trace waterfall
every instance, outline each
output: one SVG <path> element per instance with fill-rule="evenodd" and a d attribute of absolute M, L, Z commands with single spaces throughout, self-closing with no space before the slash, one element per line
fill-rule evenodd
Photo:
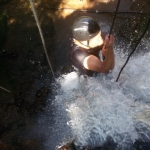
<path fill-rule="evenodd" d="M 141 53 L 134 55 L 127 65 L 122 73 L 118 82 L 115 82 L 117 76 L 120 69 L 125 61 L 125 56 L 120 56 L 120 54 L 117 54 L 117 48 L 114 50 L 116 58 L 116 64 L 115 68 L 109 75 L 99 74 L 93 77 L 87 77 L 82 75 L 78 75 L 75 71 L 62 76 L 57 79 L 57 81 L 60 85 L 60 86 L 55 97 L 55 105 L 59 107 L 59 111 L 63 110 L 62 115 L 63 119 L 63 112 L 67 113 L 69 118 L 67 122 L 70 129 L 71 134 L 75 141 L 76 146 L 81 147 L 86 146 L 92 148 L 103 145 L 106 141 L 108 137 L 111 137 L 116 145 L 117 143 L 116 149 L 130 149 L 133 144 L 136 140 L 140 140 L 144 142 L 150 141 L 150 134 L 149 130 L 150 120 L 150 104 L 149 106 L 150 98 L 150 69 L 149 71 L 150 65 L 149 61 L 150 59 L 150 52 L 142 53 L 142 47 L 137 47 L 141 49 Z M 145 47 L 150 48 L 149 42 L 145 43 Z"/>

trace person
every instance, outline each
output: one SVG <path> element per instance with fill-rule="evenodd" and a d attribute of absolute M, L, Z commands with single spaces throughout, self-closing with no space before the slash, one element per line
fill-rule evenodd
<path fill-rule="evenodd" d="M 92 76 L 94 72 L 98 72 L 107 74 L 112 70 L 113 70 L 115 62 L 114 57 L 113 47 L 115 38 L 111 35 L 109 36 L 108 34 L 106 35 L 104 41 L 102 37 L 102 32 L 99 25 L 98 24 L 94 19 L 88 16 L 82 16 L 75 20 L 72 27 L 73 39 L 73 46 L 70 53 L 70 58 L 72 63 L 74 67 L 78 69 L 81 74 L 86 74 L 90 76 Z"/>

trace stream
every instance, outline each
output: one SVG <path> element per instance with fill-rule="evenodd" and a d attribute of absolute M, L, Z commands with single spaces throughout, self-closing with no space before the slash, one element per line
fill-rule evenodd
<path fill-rule="evenodd" d="M 78 17 L 83 16 L 90 16 L 97 20 L 101 28 L 103 38 L 110 30 L 117 1 L 106 1 L 100 0 L 94 1 L 90 0 L 58 1 L 34 1 L 34 5 L 40 22 L 50 60 L 54 70 L 55 82 L 47 63 L 40 37 L 29 2 L 24 0 L 20 1 L 11 1 L 1 7 L 2 11 L 8 15 L 8 40 L 4 44 L 1 53 L 1 85 L 13 92 L 18 96 L 13 95 L 8 92 L 1 90 L 1 111 L 0 115 L 1 121 L 0 127 L 1 131 L 0 144 L 0 149 L 5 150 L 5 149 L 44 150 L 52 150 L 59 149 L 67 143 L 73 142 L 77 150 L 150 150 L 150 62 L 150 27 L 147 31 L 144 37 L 139 44 L 120 76 L 118 82 L 116 82 L 119 72 L 130 54 L 143 31 L 149 17 L 149 7 L 150 3 L 148 1 L 132 0 L 122 0 L 119 8 L 119 12 L 116 17 L 112 32 L 115 38 L 114 52 L 115 54 L 115 67 L 113 71 L 107 75 L 99 73 L 92 77 L 80 75 L 72 69 L 69 59 L 69 52 L 71 48 L 72 36 L 71 29 L 73 21 Z"/>
<path fill-rule="evenodd" d="M 51 86 L 53 87 L 54 99 L 48 99 L 51 106 L 47 105 L 47 110 L 53 110 L 53 120 L 49 117 L 38 119 L 42 122 L 40 126 L 46 129 L 46 135 L 47 139 L 44 145 L 49 149 L 55 149 L 55 147 L 73 139 L 77 149 L 83 149 L 84 147 L 93 148 L 104 145 L 108 141 L 112 141 L 112 149 L 121 150 L 134 149 L 133 145 L 137 141 L 150 142 L 150 133 L 149 129 L 150 121 L 150 106 L 149 102 L 150 92 L 150 72 L 149 68 L 150 52 L 147 50 L 150 49 L 149 38 L 144 38 L 141 45 L 137 49 L 139 52 L 133 55 L 121 75 L 118 82 L 115 81 L 121 68 L 125 62 L 127 57 L 127 53 L 123 53 L 124 47 L 120 48 L 116 43 L 114 48 L 116 64 L 114 70 L 108 75 L 101 74 L 91 77 L 80 75 L 76 72 L 73 71 L 62 75 L 56 78 L 56 82 Z M 106 24 L 103 30 L 107 31 L 109 28 Z M 116 36 L 116 41 L 118 37 Z"/>

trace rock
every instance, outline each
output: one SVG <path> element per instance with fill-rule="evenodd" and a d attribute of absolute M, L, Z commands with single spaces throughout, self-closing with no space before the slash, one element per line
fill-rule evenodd
<path fill-rule="evenodd" d="M 61 70 L 61 74 L 65 74 L 70 72 L 73 71 L 73 67 L 69 65 L 68 66 L 64 66 Z"/>
<path fill-rule="evenodd" d="M 6 15 L 1 13 L 1 10 L 0 12 L 0 36 L 1 34 L 0 39 L 0 48 L 2 48 L 4 44 L 5 40 L 6 42 L 7 30 L 7 16 Z M 1 0 L 0 3 L 1 5 Z"/>
<path fill-rule="evenodd" d="M 2 140 L 0 138 L 0 150 L 15 150 L 12 148 L 13 147 L 7 144 Z"/>
<path fill-rule="evenodd" d="M 41 143 L 40 139 L 29 139 L 22 142 L 22 149 L 25 150 L 40 150 L 44 149 L 42 145 L 42 141 Z"/>
<path fill-rule="evenodd" d="M 48 86 L 44 86 L 42 87 L 36 92 L 33 104 L 32 105 L 30 108 L 30 113 L 32 114 L 40 112 L 38 111 L 43 111 L 44 109 L 45 103 L 46 105 L 47 98 L 49 94 L 51 91 L 51 90 Z"/>
<path fill-rule="evenodd" d="M 68 142 L 70 143 L 67 143 L 64 145 L 57 148 L 57 150 L 76 150 L 75 146 L 73 142 Z"/>
<path fill-rule="evenodd" d="M 19 132 L 22 130 L 17 130 L 13 131 L 10 131 L 4 134 L 0 139 L 0 150 L 41 150 L 45 149 L 43 147 L 42 140 L 39 138 L 35 138 L 24 135 L 24 136 L 19 135 Z"/>
<path fill-rule="evenodd" d="M 24 119 L 18 107 L 13 104 L 9 105 L 8 103 L 8 105 L 4 105 L 4 106 L 0 108 L 0 132 L 1 134 L 4 133 L 9 130 L 16 127 L 16 128 L 21 125 L 24 124 Z"/>

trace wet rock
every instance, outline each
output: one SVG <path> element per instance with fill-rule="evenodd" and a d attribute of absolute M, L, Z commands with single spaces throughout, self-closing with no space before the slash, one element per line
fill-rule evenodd
<path fill-rule="evenodd" d="M 7 59 L 16 59 L 17 58 L 17 54 L 13 52 L 8 52 L 8 51 L 3 49 L 2 52 L 2 56 L 4 60 L 4 58 Z"/>
<path fill-rule="evenodd" d="M 104 144 L 100 146 L 92 148 L 88 146 L 81 147 L 79 146 L 75 146 L 74 141 L 70 142 L 67 143 L 62 146 L 61 146 L 56 150 L 80 150 L 78 149 L 83 150 L 116 150 L 117 146 L 117 145 L 113 140 L 113 138 L 109 137 L 108 136 L 106 142 L 104 142 Z"/>
<path fill-rule="evenodd" d="M 49 93 L 50 95 L 51 90 L 48 86 L 44 86 L 42 87 L 36 92 L 34 101 L 30 109 L 31 114 L 38 113 L 40 111 L 44 111 L 44 107 L 46 103 Z"/>
<path fill-rule="evenodd" d="M 74 68 L 70 65 L 66 66 L 64 66 L 61 70 L 61 74 L 66 74 L 72 71 L 73 71 Z"/>
<path fill-rule="evenodd" d="M 7 3 L 12 0 L 1 0 L 0 3 L 0 5 L 2 5 Z"/>
<path fill-rule="evenodd" d="M 0 39 L 0 48 L 2 48 L 4 44 L 5 40 L 6 42 L 7 30 L 7 16 L 1 12 L 1 9 L 0 12 L 0 36 L 1 34 Z M 1 0 L 0 3 L 1 5 Z"/>
<path fill-rule="evenodd" d="M 76 150 L 76 148 L 73 142 L 68 142 L 70 143 L 67 143 L 64 145 L 57 148 L 57 150 Z"/>
<path fill-rule="evenodd" d="M 134 148 L 137 150 L 150 150 L 150 142 L 146 142 L 136 141 L 134 144 Z"/>
<path fill-rule="evenodd" d="M 14 104 L 15 102 L 15 101 L 12 94 L 10 94 L 5 91 L 2 91 L 1 89 L 0 96 L 0 108 L 6 105 L 10 104 Z"/>
<path fill-rule="evenodd" d="M 0 139 L 0 150 L 14 150 L 13 147 L 7 144 L 6 145 L 6 141 L 5 143 L 4 141 Z"/>
<path fill-rule="evenodd" d="M 23 141 L 22 145 L 22 149 L 25 150 L 40 150 L 44 149 L 42 145 L 42 141 L 41 143 L 40 139 L 29 139 L 24 141 Z"/>
<path fill-rule="evenodd" d="M 45 149 L 43 147 L 42 140 L 41 140 L 38 138 L 34 138 L 26 137 L 26 135 L 22 136 L 21 136 L 18 134 L 22 131 L 20 130 L 14 130 L 16 131 L 11 131 L 4 134 L 0 139 L 0 150 L 41 150 Z"/>
<path fill-rule="evenodd" d="M 24 119 L 18 107 L 13 104 L 8 105 L 10 104 L 6 105 L 4 105 L 4 106 L 0 108 L 0 133 L 1 134 L 5 133 L 5 132 L 22 125 L 24 124 Z"/>

